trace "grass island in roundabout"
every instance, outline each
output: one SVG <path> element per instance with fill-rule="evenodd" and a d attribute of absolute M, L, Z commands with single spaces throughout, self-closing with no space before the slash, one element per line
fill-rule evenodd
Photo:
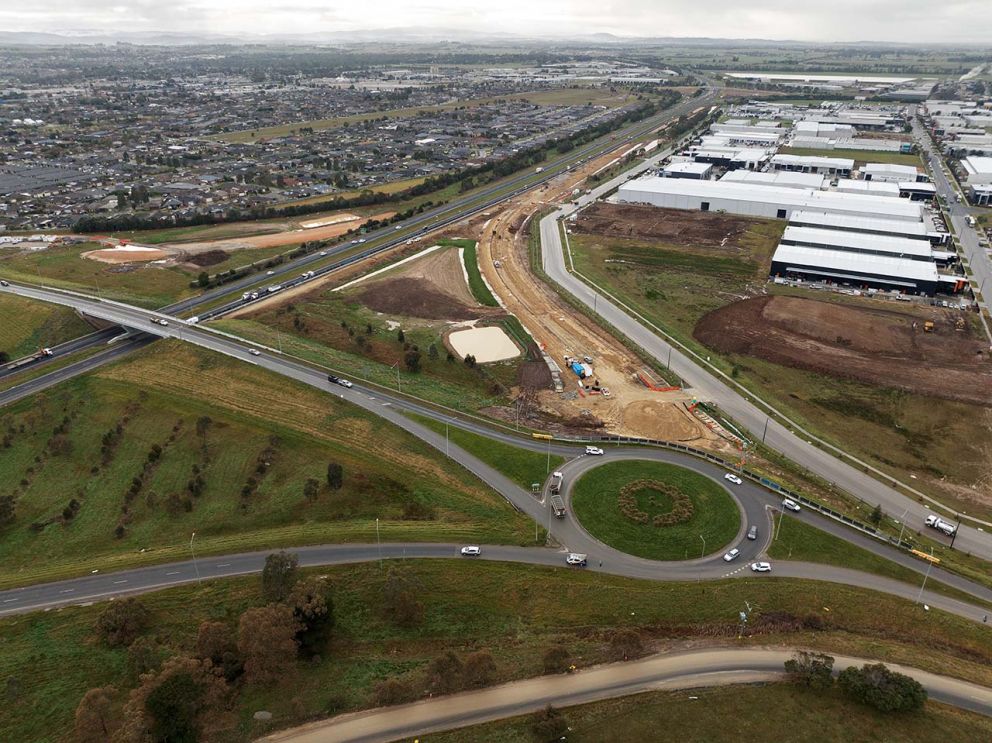
<path fill-rule="evenodd" d="M 684 467 L 651 461 L 625 460 L 606 463 L 587 472 L 576 481 L 571 494 L 572 512 L 587 532 L 612 547 L 629 554 L 649 559 L 667 561 L 700 558 L 704 552 L 710 554 L 730 545 L 738 533 L 741 521 L 740 509 L 725 488 L 708 478 Z"/>

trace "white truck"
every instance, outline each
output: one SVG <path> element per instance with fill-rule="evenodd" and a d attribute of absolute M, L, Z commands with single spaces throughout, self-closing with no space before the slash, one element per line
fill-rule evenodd
<path fill-rule="evenodd" d="M 550 494 L 556 494 L 560 493 L 563 482 L 563 473 L 559 471 L 555 471 L 552 476 L 550 487 Z"/>
<path fill-rule="evenodd" d="M 926 526 L 939 530 L 948 536 L 953 536 L 957 528 L 954 524 L 944 520 L 935 515 L 932 514 L 926 517 L 925 522 Z"/>
<path fill-rule="evenodd" d="M 552 494 L 550 497 L 550 503 L 555 516 L 557 518 L 561 519 L 565 517 L 566 513 L 565 505 L 561 496 L 557 494 Z"/>

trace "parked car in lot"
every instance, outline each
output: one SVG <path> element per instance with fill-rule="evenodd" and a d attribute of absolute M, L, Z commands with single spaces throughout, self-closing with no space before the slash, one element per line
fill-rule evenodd
<path fill-rule="evenodd" d="M 723 557 L 724 562 L 730 562 L 736 559 L 740 554 L 740 549 L 735 548 L 727 552 Z"/>
<path fill-rule="evenodd" d="M 461 556 L 477 556 L 481 555 L 481 547 L 472 545 L 474 546 L 466 546 L 461 549 Z"/>
<path fill-rule="evenodd" d="M 751 564 L 751 570 L 755 572 L 771 572 L 771 567 L 770 563 L 766 562 L 756 562 Z"/>
<path fill-rule="evenodd" d="M 742 479 L 738 476 L 729 472 L 724 475 L 724 479 L 734 484 L 738 485 L 742 485 Z"/>
<path fill-rule="evenodd" d="M 798 513 L 801 509 L 801 505 L 790 499 L 785 499 L 782 504 L 783 507 L 787 509 Z"/>
<path fill-rule="evenodd" d="M 595 446 L 585 446 L 585 453 L 588 455 L 604 455 L 604 449 Z"/>
<path fill-rule="evenodd" d="M 747 535 L 747 539 L 752 540 L 756 540 L 758 535 L 758 530 L 757 526 L 753 525 L 748 529 Z"/>
<path fill-rule="evenodd" d="M 576 553 L 569 553 L 566 558 L 566 562 L 568 565 L 572 565 L 584 567 L 587 565 L 587 555 Z"/>

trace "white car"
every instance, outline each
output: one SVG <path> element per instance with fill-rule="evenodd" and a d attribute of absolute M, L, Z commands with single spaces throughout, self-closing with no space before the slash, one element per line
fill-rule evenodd
<path fill-rule="evenodd" d="M 736 485 L 742 485 L 742 479 L 738 476 L 730 472 L 724 474 L 724 479 Z"/>
<path fill-rule="evenodd" d="M 320 256 L 325 256 L 327 255 L 327 251 L 322 251 L 317 254 Z"/>
<path fill-rule="evenodd" d="M 601 448 L 593 446 L 586 446 L 585 451 L 586 455 L 603 455 L 605 451 Z"/>
<path fill-rule="evenodd" d="M 566 563 L 569 565 L 574 565 L 584 567 L 587 563 L 587 554 L 569 553 L 566 558 Z"/>
<path fill-rule="evenodd" d="M 766 562 L 756 562 L 751 564 L 751 570 L 755 572 L 771 572 L 771 567 L 770 563 Z"/>
<path fill-rule="evenodd" d="M 787 499 L 783 501 L 782 506 L 787 509 L 795 512 L 799 512 L 801 510 L 801 506 L 793 500 Z"/>
<path fill-rule="evenodd" d="M 478 546 L 464 546 L 460 551 L 462 556 L 477 556 L 481 555 L 481 548 Z"/>
<path fill-rule="evenodd" d="M 249 348 L 251 349 L 248 349 L 248 353 L 254 356 L 260 356 L 261 352 L 257 349 L 253 348 Z"/>
<path fill-rule="evenodd" d="M 723 557 L 724 562 L 730 562 L 736 559 L 740 554 L 740 549 L 735 548 L 727 552 Z"/>
<path fill-rule="evenodd" d="M 337 383 L 341 386 L 348 388 L 352 388 L 353 387 L 353 383 L 348 380 L 344 379 L 340 379 Z"/>

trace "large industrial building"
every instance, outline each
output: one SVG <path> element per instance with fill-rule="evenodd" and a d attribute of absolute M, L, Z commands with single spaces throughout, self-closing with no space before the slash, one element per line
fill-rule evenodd
<path fill-rule="evenodd" d="M 854 160 L 849 158 L 841 158 L 787 154 L 777 154 L 771 157 L 770 165 L 772 169 L 794 171 L 827 175 L 849 176 L 854 167 Z"/>
<path fill-rule="evenodd" d="M 921 222 L 924 208 L 917 202 L 905 199 L 798 188 L 788 188 L 721 181 L 678 180 L 649 176 L 630 181 L 619 187 L 616 198 L 619 202 L 648 204 L 661 207 L 702 211 L 720 211 L 747 216 L 786 219 L 796 210 L 814 211 L 835 214 Z"/>
<path fill-rule="evenodd" d="M 820 228 L 877 235 L 887 235 L 928 242 L 932 245 L 946 244 L 949 234 L 930 230 L 925 222 L 913 222 L 905 220 L 895 220 L 872 217 L 863 217 L 832 214 L 816 211 L 797 210 L 790 214 L 789 225 Z"/>
<path fill-rule="evenodd" d="M 821 281 L 864 289 L 896 290 L 904 293 L 934 295 L 941 281 L 935 262 L 898 257 L 780 244 L 773 257 L 771 274 L 776 277 Z"/>
<path fill-rule="evenodd" d="M 812 189 L 820 190 L 826 185 L 826 177 L 820 174 L 780 171 L 771 173 L 742 170 L 733 170 L 725 173 L 719 180 L 725 182 L 743 183 L 757 185 Z"/>

